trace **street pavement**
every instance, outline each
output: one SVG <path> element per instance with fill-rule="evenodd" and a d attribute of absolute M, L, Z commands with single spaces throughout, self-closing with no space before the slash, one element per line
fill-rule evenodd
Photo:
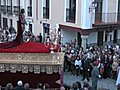
<path fill-rule="evenodd" d="M 101 87 L 103 87 L 110 90 L 117 90 L 116 87 L 115 83 L 116 81 L 112 79 L 108 78 L 109 79 L 99 79 L 98 84 L 98 88 Z M 81 82 L 81 85 L 83 81 L 81 81 L 82 77 L 81 75 L 78 77 L 77 77 L 73 75 L 69 72 L 64 72 L 64 84 L 70 85 L 71 87 L 72 83 L 73 83 L 77 81 Z M 91 77 L 89 83 L 91 86 Z"/>

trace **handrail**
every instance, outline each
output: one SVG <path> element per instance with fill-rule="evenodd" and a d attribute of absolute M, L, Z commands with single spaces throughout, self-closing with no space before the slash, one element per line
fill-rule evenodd
<path fill-rule="evenodd" d="M 97 23 L 102 23 L 100 22 L 105 23 L 109 23 L 120 22 L 120 13 L 112 12 L 114 13 L 92 13 L 92 18 L 91 16 L 92 22 Z"/>

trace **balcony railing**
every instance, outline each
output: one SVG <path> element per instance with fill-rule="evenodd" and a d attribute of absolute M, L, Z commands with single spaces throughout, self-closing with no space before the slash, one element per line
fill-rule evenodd
<path fill-rule="evenodd" d="M 32 16 L 32 7 L 30 6 L 27 7 L 28 11 L 28 16 Z"/>
<path fill-rule="evenodd" d="M 7 13 L 11 15 L 12 13 L 12 6 L 7 6 Z"/>
<path fill-rule="evenodd" d="M 92 20 L 93 25 L 95 23 L 115 23 L 120 22 L 120 13 L 93 13 L 91 18 Z"/>
<path fill-rule="evenodd" d="M 6 13 L 7 9 L 6 5 L 1 5 L 1 12 Z"/>
<path fill-rule="evenodd" d="M 14 14 L 17 15 L 19 14 L 19 6 L 14 6 Z"/>

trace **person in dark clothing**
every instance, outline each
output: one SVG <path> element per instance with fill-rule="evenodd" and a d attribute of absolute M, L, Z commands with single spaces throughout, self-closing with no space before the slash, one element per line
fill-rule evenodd
<path fill-rule="evenodd" d="M 117 90 L 120 90 L 120 84 L 117 85 Z"/>
<path fill-rule="evenodd" d="M 39 82 L 37 85 L 37 89 L 39 90 L 43 90 L 43 86 L 42 82 Z"/>
<path fill-rule="evenodd" d="M 78 90 L 82 90 L 81 83 L 79 81 L 75 82 L 78 84 Z"/>
<path fill-rule="evenodd" d="M 97 67 L 99 63 L 97 62 L 99 61 L 95 61 L 93 64 L 93 69 L 91 73 L 92 78 L 91 76 L 92 84 L 92 86 L 93 90 L 97 90 L 97 85 L 98 79 L 102 76 L 99 75 L 99 71 L 98 67 Z"/>
<path fill-rule="evenodd" d="M 110 74 L 109 71 L 110 73 L 110 67 L 108 55 L 105 55 L 104 58 L 104 63 L 103 61 L 104 67 L 103 78 L 106 79 L 107 79 Z"/>
<path fill-rule="evenodd" d="M 86 56 L 82 59 L 82 63 L 81 68 L 83 73 L 83 77 L 82 82 L 86 77 L 89 83 L 89 75 L 90 67 L 90 63 L 89 58 L 88 60 Z"/>
<path fill-rule="evenodd" d="M 39 39 L 40 44 L 42 41 L 42 37 L 41 32 L 38 37 Z"/>

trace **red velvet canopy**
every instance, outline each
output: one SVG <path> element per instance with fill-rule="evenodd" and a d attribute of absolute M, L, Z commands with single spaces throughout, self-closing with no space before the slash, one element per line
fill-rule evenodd
<path fill-rule="evenodd" d="M 7 49 L 3 48 L 0 48 L 0 53 L 49 53 L 50 51 L 50 46 L 48 45 L 46 45 L 42 43 L 31 42 L 28 42 L 24 43 L 20 43 L 18 46 L 10 48 L 5 48 Z M 58 50 L 59 46 L 57 45 L 54 50 L 56 53 Z"/>
<path fill-rule="evenodd" d="M 8 48 L 6 49 L 0 48 L 0 52 L 3 53 L 3 52 L 8 53 L 49 53 L 50 52 L 50 48 L 49 47 L 44 45 L 45 44 L 33 42 L 28 42 L 26 43 L 21 43 L 17 46 L 12 48 Z"/>

